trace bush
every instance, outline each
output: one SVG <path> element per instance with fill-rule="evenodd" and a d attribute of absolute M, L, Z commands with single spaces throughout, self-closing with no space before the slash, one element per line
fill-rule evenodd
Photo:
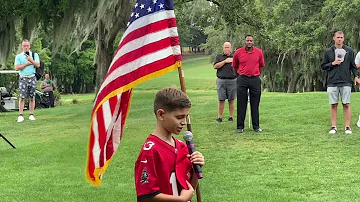
<path fill-rule="evenodd" d="M 53 91 L 54 95 L 55 102 L 55 106 L 62 105 L 61 95 L 59 91 L 57 89 Z"/>
<path fill-rule="evenodd" d="M 79 103 L 78 99 L 74 98 L 72 101 L 73 104 L 79 104 Z"/>

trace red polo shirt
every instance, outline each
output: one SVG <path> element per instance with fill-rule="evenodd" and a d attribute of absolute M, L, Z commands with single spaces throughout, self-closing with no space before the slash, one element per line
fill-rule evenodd
<path fill-rule="evenodd" d="M 251 52 L 247 52 L 245 46 L 241 48 L 235 51 L 235 52 L 232 65 L 234 68 L 238 68 L 238 69 L 237 73 L 241 75 L 250 76 L 259 76 L 261 72 L 261 68 L 265 66 L 263 53 L 261 49 L 254 47 L 253 48 Z"/>

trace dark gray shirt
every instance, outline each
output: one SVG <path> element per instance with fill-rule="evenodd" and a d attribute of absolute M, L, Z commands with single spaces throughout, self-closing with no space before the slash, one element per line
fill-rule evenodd
<path fill-rule="evenodd" d="M 327 83 L 328 87 L 332 87 L 339 86 L 337 87 L 346 86 L 352 86 L 353 81 L 353 77 L 351 76 L 351 72 L 352 73 L 354 77 L 358 76 L 358 72 L 355 64 L 354 51 L 349 47 L 345 45 L 344 44 L 342 48 L 346 51 L 346 54 L 343 62 L 339 65 L 337 65 L 333 66 L 332 63 L 335 59 L 335 46 L 330 47 L 326 51 L 321 65 L 322 69 L 326 70 L 328 73 Z"/>
<path fill-rule="evenodd" d="M 232 63 L 225 63 L 221 68 L 217 69 L 217 77 L 223 79 L 235 79 L 236 77 L 235 71 L 233 67 L 232 68 Z M 229 56 L 222 54 L 220 54 L 216 56 L 214 63 L 214 65 L 219 62 L 223 61 L 228 58 L 232 58 L 233 56 L 234 55 L 229 55 Z"/>

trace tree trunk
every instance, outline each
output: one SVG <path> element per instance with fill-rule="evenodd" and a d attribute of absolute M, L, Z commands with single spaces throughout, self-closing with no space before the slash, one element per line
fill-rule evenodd
<path fill-rule="evenodd" d="M 314 80 L 313 79 L 309 82 L 311 83 L 308 83 L 307 87 L 306 85 L 306 92 L 313 92 L 314 90 L 314 83 L 313 82 Z"/>
<path fill-rule="evenodd" d="M 290 79 L 290 81 L 288 87 L 287 93 L 295 93 L 296 91 L 296 86 L 301 74 L 298 72 L 294 73 L 292 73 Z"/>
<path fill-rule="evenodd" d="M 106 75 L 112 60 L 114 52 L 113 48 L 116 37 L 118 33 L 121 29 L 126 28 L 128 18 L 130 14 L 131 8 L 130 0 L 120 0 L 114 8 L 113 6 L 113 11 L 108 13 L 114 13 L 110 19 L 104 19 L 100 20 L 99 24 L 95 31 L 96 43 L 96 79 L 95 94 L 97 94 Z M 105 22 L 109 24 L 109 20 L 112 22 L 111 26 L 105 26 Z"/>
<path fill-rule="evenodd" d="M 101 21 L 96 31 L 97 36 L 96 45 L 96 62 L 97 66 L 96 73 L 96 84 L 95 93 L 97 94 L 106 75 L 112 60 L 112 54 L 113 56 L 112 49 L 112 45 L 110 48 L 109 46 L 106 42 L 105 38 L 107 33 L 107 30 L 105 30 L 103 22 Z"/>
<path fill-rule="evenodd" d="M 289 81 L 288 83 L 289 79 L 288 76 L 285 75 L 284 78 L 284 84 L 282 90 L 283 88 L 282 92 L 287 92 L 288 87 L 289 85 Z"/>
<path fill-rule="evenodd" d="M 28 28 L 28 22 L 27 18 L 24 18 L 23 21 L 22 31 L 21 29 L 22 33 L 22 35 L 23 39 L 27 39 L 30 40 L 30 34 Z"/>

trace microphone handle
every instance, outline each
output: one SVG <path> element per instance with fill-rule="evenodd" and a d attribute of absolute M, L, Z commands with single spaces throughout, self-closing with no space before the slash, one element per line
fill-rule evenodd
<path fill-rule="evenodd" d="M 200 165 L 194 164 L 193 163 L 193 167 L 198 179 L 202 179 L 203 177 L 202 173 L 202 169 Z M 195 146 L 193 142 L 194 141 L 187 141 L 187 145 L 189 152 L 190 155 L 194 152 L 196 151 Z"/>

